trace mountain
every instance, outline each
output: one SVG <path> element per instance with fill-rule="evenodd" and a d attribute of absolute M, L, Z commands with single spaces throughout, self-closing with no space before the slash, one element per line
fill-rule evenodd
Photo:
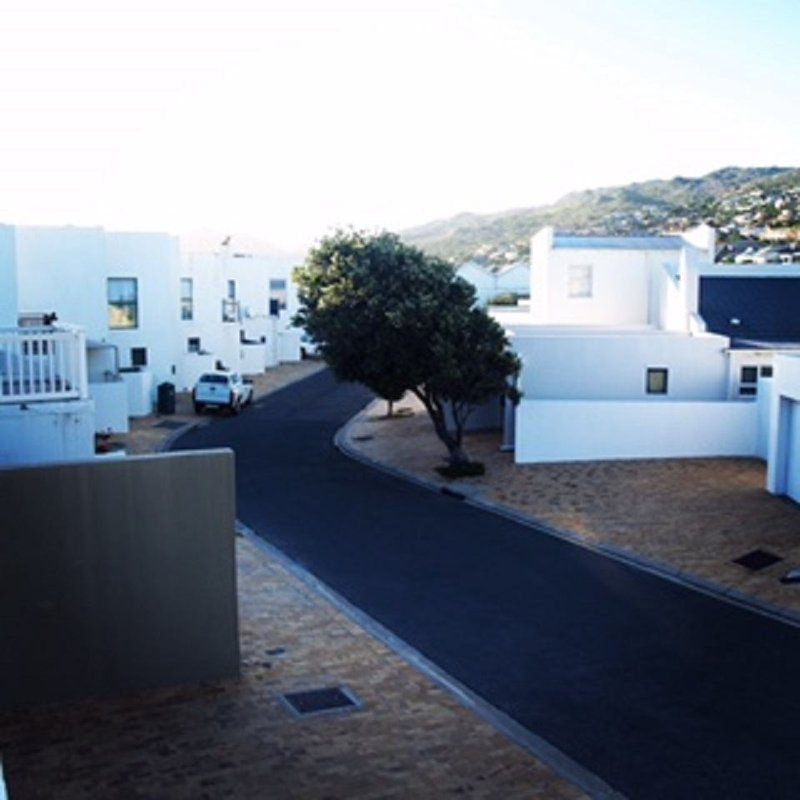
<path fill-rule="evenodd" d="M 800 233 L 800 169 L 792 167 L 727 167 L 697 178 L 677 177 L 670 180 L 656 180 L 571 193 L 552 204 L 485 215 L 466 213 L 405 230 L 401 234 L 404 240 L 434 254 L 458 263 L 469 260 L 491 265 L 499 265 L 527 257 L 530 237 L 543 225 L 552 225 L 562 231 L 599 235 L 661 233 L 683 230 L 704 221 L 719 229 L 721 242 L 745 238 L 794 238 Z"/>

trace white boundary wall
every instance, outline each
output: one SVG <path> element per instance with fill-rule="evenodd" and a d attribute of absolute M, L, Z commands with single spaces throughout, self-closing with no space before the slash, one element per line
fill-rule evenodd
<path fill-rule="evenodd" d="M 757 456 L 759 449 L 758 403 L 750 401 L 673 401 L 522 400 L 517 408 L 515 462 L 522 463 L 623 459 L 734 456 Z"/>

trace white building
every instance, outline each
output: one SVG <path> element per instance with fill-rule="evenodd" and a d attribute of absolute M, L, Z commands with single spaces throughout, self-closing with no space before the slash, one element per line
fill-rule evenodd
<path fill-rule="evenodd" d="M 289 325 L 296 301 L 290 277 L 294 259 L 238 252 L 230 240 L 212 252 L 182 254 L 178 238 L 164 233 L 121 233 L 97 228 L 17 226 L 14 230 L 13 252 L 20 316 L 32 319 L 53 313 L 84 327 L 90 344 L 90 370 L 107 375 L 109 360 L 119 366 L 127 387 L 130 414 L 149 414 L 158 383 L 173 382 L 179 391 L 191 388 L 199 373 L 218 364 L 247 374 L 259 372 L 281 360 L 299 360 L 299 333 Z"/>
<path fill-rule="evenodd" d="M 800 499 L 800 278 L 800 269 L 783 266 L 735 267 L 714 264 L 714 230 L 703 226 L 678 237 L 573 237 L 543 229 L 531 241 L 531 308 L 523 322 L 505 323 L 523 366 L 519 384 L 523 397 L 514 414 L 507 412 L 505 441 L 514 448 L 517 463 L 626 458 L 725 456 L 754 456 L 769 459 L 768 490 Z"/>
<path fill-rule="evenodd" d="M 18 278 L 16 268 L 16 232 L 13 227 L 0 225 L 0 464 L 20 464 L 88 458 L 94 454 L 95 417 L 93 400 L 89 396 L 86 339 L 83 331 L 73 326 L 34 325 L 18 326 Z"/>
<path fill-rule="evenodd" d="M 731 402 L 729 338 L 708 332 L 698 312 L 700 267 L 713 261 L 715 232 L 705 226 L 682 237 L 580 237 L 559 235 L 547 227 L 533 237 L 531 247 L 531 309 L 528 318 L 509 327 L 514 347 L 524 364 L 519 383 L 523 398 L 516 410 L 515 455 L 517 462 L 749 454 L 756 445 L 748 436 L 730 436 L 728 430 L 742 430 L 744 420 L 756 419 L 758 405 L 751 402 Z"/>

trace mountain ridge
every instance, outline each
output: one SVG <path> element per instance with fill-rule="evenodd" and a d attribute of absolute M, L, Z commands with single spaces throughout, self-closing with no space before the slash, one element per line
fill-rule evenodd
<path fill-rule="evenodd" d="M 470 260 L 492 265 L 506 263 L 527 257 L 530 236 L 546 224 L 568 232 L 601 235 L 638 235 L 680 231 L 704 221 L 718 228 L 722 242 L 749 237 L 760 238 L 765 230 L 785 229 L 789 238 L 800 231 L 800 170 L 796 167 L 742 167 L 728 166 L 698 177 L 677 176 L 671 179 L 655 179 L 622 185 L 570 192 L 553 203 L 484 214 L 463 212 L 452 217 L 418 225 L 401 232 L 402 239 L 429 252 L 457 263 Z"/>

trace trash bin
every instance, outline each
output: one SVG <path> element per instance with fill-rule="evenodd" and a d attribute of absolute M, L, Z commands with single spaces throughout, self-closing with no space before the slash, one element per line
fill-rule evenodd
<path fill-rule="evenodd" d="M 168 382 L 164 382 L 159 385 L 157 389 L 157 410 L 159 414 L 174 414 L 176 406 L 175 393 L 175 385 Z"/>

